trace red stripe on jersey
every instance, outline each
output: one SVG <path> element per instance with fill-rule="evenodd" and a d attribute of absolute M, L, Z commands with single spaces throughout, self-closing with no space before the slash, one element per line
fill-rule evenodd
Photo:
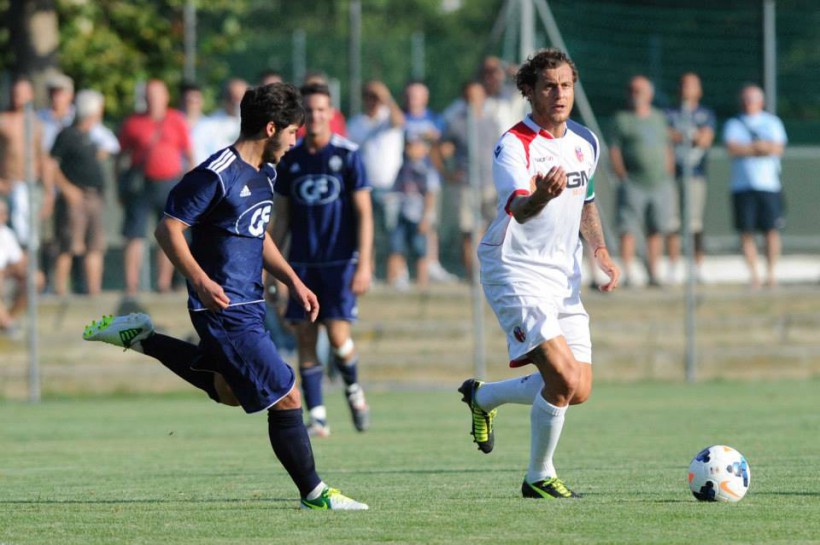
<path fill-rule="evenodd" d="M 530 162 L 530 145 L 537 135 L 549 139 L 555 139 L 548 131 L 541 129 L 536 133 L 533 129 L 524 122 L 522 120 L 508 131 L 517 138 L 523 145 L 527 162 L 527 168 L 529 168 Z"/>
<path fill-rule="evenodd" d="M 519 196 L 527 196 L 531 193 L 529 191 L 522 189 L 516 189 L 510 196 L 504 208 L 506 213 L 511 216 L 512 214 L 510 207 L 514 199 Z"/>
<path fill-rule="evenodd" d="M 522 121 L 517 124 L 508 131 L 517 138 L 523 145 L 527 163 L 527 169 L 530 165 L 530 146 L 532 142 L 537 135 L 531 128 Z"/>

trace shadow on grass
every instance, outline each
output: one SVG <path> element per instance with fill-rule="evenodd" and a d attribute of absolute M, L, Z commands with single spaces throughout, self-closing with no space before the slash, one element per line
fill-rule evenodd
<path fill-rule="evenodd" d="M 162 504 L 185 503 L 198 504 L 221 503 L 299 503 L 293 498 L 221 498 L 199 499 L 156 499 L 145 498 L 141 499 L 124 499 L 120 500 L 110 499 L 90 499 L 86 500 L 74 499 L 31 499 L 9 500 L 0 500 L 0 505 L 106 505 L 129 504 Z"/>
<path fill-rule="evenodd" d="M 757 496 L 797 496 L 816 497 L 820 497 L 820 492 L 806 491 L 772 491 L 758 492 L 756 491 L 751 493 L 752 495 Z"/>
<path fill-rule="evenodd" d="M 469 468 L 437 469 L 433 468 L 427 469 L 415 469 L 411 468 L 391 469 L 387 468 L 385 469 L 334 469 L 333 474 L 355 474 L 370 475 L 397 474 L 401 475 L 406 474 L 454 474 L 452 475 L 477 473 L 486 474 L 489 470 L 486 468 Z M 504 473 L 509 472 L 520 473 L 523 471 L 519 468 L 504 468 L 494 467 L 490 470 L 494 473 Z"/>

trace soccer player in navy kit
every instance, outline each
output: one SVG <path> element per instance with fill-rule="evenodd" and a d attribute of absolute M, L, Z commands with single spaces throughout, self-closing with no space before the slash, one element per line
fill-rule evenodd
<path fill-rule="evenodd" d="M 323 372 L 316 353 L 319 321 L 325 326 L 333 354 L 332 363 L 346 384 L 345 393 L 356 430 L 363 431 L 369 426 L 369 409 L 358 381 L 358 357 L 351 335 L 351 324 L 357 317 L 357 296 L 365 293 L 370 286 L 373 228 L 370 188 L 356 144 L 332 132 L 330 124 L 334 112 L 328 87 L 322 84 L 309 84 L 301 88 L 306 116 L 306 135 L 278 164 L 275 191 L 273 238 L 278 247 L 283 247 L 287 235 L 291 238 L 288 260 L 304 283 L 317 294 L 320 306 L 317 322 L 292 298 L 284 317 L 295 323 L 302 389 L 310 417 L 309 434 L 327 437 L 329 430 L 322 393 Z"/>
<path fill-rule="evenodd" d="M 295 142 L 295 132 L 305 117 L 298 91 L 290 84 L 274 84 L 248 89 L 241 102 L 241 135 L 233 145 L 218 152 L 189 173 L 173 189 L 167 201 L 164 217 L 154 234 L 165 253 L 187 280 L 189 313 L 201 340 L 199 346 L 154 332 L 150 317 L 142 313 L 116 317 L 108 316 L 88 326 L 82 337 L 136 350 L 157 359 L 182 378 L 206 392 L 213 400 L 232 406 L 241 406 L 248 414 L 267 410 L 269 438 L 275 454 L 300 491 L 302 508 L 349 510 L 368 509 L 367 505 L 351 499 L 324 484 L 316 472 L 310 440 L 302 418 L 301 399 L 292 369 L 282 360 L 264 328 L 263 268 L 287 285 L 292 296 L 310 319 L 316 319 L 319 309 L 317 298 L 300 280 L 278 250 L 267 231 L 273 205 L 273 188 L 277 171 L 272 167 Z M 190 247 L 185 239 L 185 231 L 191 231 Z"/>

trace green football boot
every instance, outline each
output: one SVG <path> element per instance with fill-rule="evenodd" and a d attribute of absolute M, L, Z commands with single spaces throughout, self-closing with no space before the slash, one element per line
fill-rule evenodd
<path fill-rule="evenodd" d="M 477 445 L 479 450 L 485 453 L 489 453 L 493 450 L 494 444 L 494 438 L 493 421 L 497 413 L 497 409 L 487 412 L 477 405 L 475 401 L 475 394 L 482 386 L 483 382 L 473 379 L 468 379 L 457 389 L 462 395 L 462 401 L 467 404 L 470 410 L 472 419 L 471 432 Z"/>

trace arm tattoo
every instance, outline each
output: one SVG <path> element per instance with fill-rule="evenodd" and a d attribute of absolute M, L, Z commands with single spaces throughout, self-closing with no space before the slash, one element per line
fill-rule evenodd
<path fill-rule="evenodd" d="M 584 203 L 581 216 L 580 231 L 582 236 L 592 248 L 596 248 L 600 246 L 605 246 L 605 238 L 599 214 L 595 202 Z"/>

